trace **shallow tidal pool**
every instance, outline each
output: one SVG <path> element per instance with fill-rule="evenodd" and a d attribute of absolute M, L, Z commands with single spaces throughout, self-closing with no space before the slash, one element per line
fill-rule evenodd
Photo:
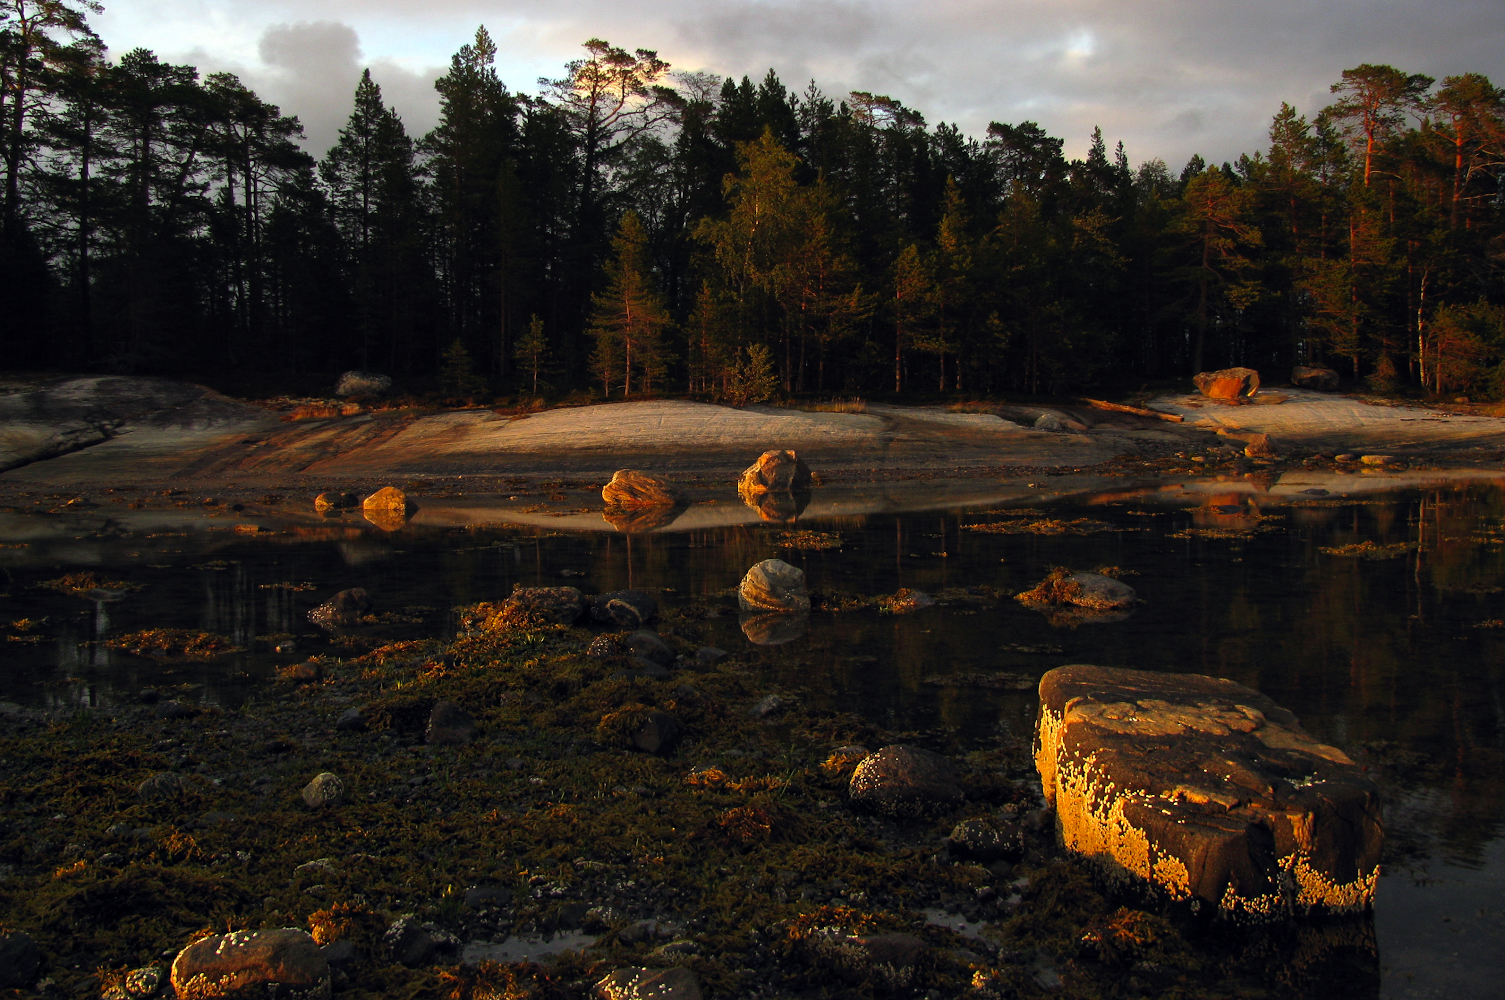
<path fill-rule="evenodd" d="M 1374 950 L 1364 974 L 1310 988 L 1328 995 L 1438 997 L 1496 996 L 1505 962 L 1505 488 L 1476 484 L 1357 498 L 1313 497 L 1278 504 L 1241 494 L 1190 501 L 1141 497 L 1106 502 L 941 510 L 674 532 L 558 532 L 507 524 L 381 531 L 357 518 L 266 520 L 254 535 L 203 520 L 152 526 L 70 515 L 5 515 L 0 522 L 0 703 L 67 713 L 168 698 L 231 710 L 257 701 L 283 668 L 318 657 L 346 660 L 395 641 L 456 635 L 456 607 L 503 599 L 516 586 L 574 586 L 589 594 L 636 587 L 659 601 L 658 628 L 698 645 L 717 647 L 770 690 L 798 688 L 815 707 L 860 715 L 887 731 L 948 731 L 961 739 L 1028 738 L 1036 712 L 1035 681 L 1052 666 L 1083 663 L 1216 675 L 1258 689 L 1295 712 L 1307 730 L 1373 769 L 1385 795 L 1386 854 L 1373 917 Z M 1115 620 L 1054 620 L 1011 599 L 1057 567 L 1110 570 L 1135 588 L 1142 604 Z M 738 619 L 733 590 L 750 565 L 774 556 L 802 568 L 817 605 L 806 622 L 772 637 Z M 122 636 L 162 627 L 221 635 L 234 650 L 203 659 L 153 659 L 110 645 Z M 325 632 L 307 614 L 334 593 L 354 586 L 371 594 L 372 613 L 357 625 Z M 934 596 L 939 604 L 896 615 L 873 602 L 904 587 Z"/>

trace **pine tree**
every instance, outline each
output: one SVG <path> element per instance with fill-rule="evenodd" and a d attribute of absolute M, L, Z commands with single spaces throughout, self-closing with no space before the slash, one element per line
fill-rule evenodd
<path fill-rule="evenodd" d="M 484 387 L 484 382 L 477 374 L 472 356 L 460 338 L 455 338 L 449 347 L 444 350 L 439 376 L 441 391 L 455 397 L 472 397 Z"/>
<path fill-rule="evenodd" d="M 541 375 L 550 370 L 551 351 L 548 339 L 545 334 L 543 320 L 536 314 L 532 314 L 527 330 L 514 344 L 514 359 L 522 366 L 522 370 L 531 378 L 532 395 L 537 396 L 541 382 Z"/>
<path fill-rule="evenodd" d="M 668 361 L 663 335 L 671 323 L 663 298 L 655 286 L 648 259 L 647 234 L 635 212 L 624 214 L 613 242 L 615 256 L 607 265 L 608 288 L 594 297 L 594 312 L 589 333 L 598 343 L 592 358 L 592 372 L 602 382 L 604 394 L 609 397 L 614 387 L 621 385 L 623 397 L 651 392 L 654 381 L 662 381 Z"/>

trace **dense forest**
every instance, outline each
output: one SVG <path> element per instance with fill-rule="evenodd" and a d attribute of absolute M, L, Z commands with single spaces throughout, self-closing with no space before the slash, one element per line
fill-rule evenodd
<path fill-rule="evenodd" d="M 368 73 L 355 85 L 350 119 L 322 161 L 300 148 L 301 125 L 230 76 L 167 63 L 140 48 L 111 59 L 87 22 L 94 0 L 0 0 L 0 147 L 4 179 L 0 269 L 0 365 L 12 370 L 113 371 L 312 386 L 347 368 L 389 372 L 405 390 L 480 398 L 517 393 L 619 397 L 670 392 L 739 400 L 767 393 L 838 395 L 1060 393 L 1137 385 L 1240 364 L 1279 380 L 1293 363 L 1322 363 L 1371 388 L 1505 396 L 1505 92 L 1477 73 L 1434 79 L 1368 63 L 1340 73 L 1331 104 L 1306 115 L 1285 104 L 1272 116 L 1268 148 L 1227 163 L 1138 164 L 1094 131 L 1086 159 L 1065 160 L 1062 142 L 1031 122 L 993 124 L 977 138 L 881 95 L 790 91 L 771 69 L 761 83 L 674 70 L 651 50 L 628 51 L 598 40 L 532 94 L 507 89 L 495 68 L 496 49 L 483 27 L 437 81 L 441 120 L 429 135 L 411 136 Z"/>

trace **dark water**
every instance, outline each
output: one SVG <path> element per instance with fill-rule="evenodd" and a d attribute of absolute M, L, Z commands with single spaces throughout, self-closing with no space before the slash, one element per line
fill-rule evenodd
<path fill-rule="evenodd" d="M 590 593 L 632 586 L 653 590 L 680 633 L 746 656 L 749 665 L 898 730 L 953 726 L 964 734 L 1028 730 L 1036 708 L 1033 693 L 936 684 L 941 675 L 1010 672 L 1034 678 L 1061 663 L 1080 662 L 1214 674 L 1257 688 L 1296 712 L 1314 735 L 1372 763 L 1386 776 L 1389 842 L 1376 912 L 1384 997 L 1496 996 L 1505 969 L 1505 629 L 1505 595 L 1505 490 L 1475 484 L 1352 501 L 1322 500 L 1258 510 L 1233 496 L 1227 504 L 1058 506 L 1018 515 L 963 510 L 802 522 L 800 528 L 840 534 L 841 548 L 801 552 L 776 545 L 783 526 L 739 527 L 673 534 L 553 533 L 500 525 L 384 532 L 342 523 L 244 536 L 191 524 L 160 528 L 93 522 L 70 530 L 23 516 L 0 524 L 0 542 L 27 546 L 0 549 L 0 623 L 46 619 L 28 630 L 11 625 L 0 651 L 0 699 L 63 709 L 130 698 L 146 686 L 228 706 L 245 699 L 280 666 L 316 653 L 355 655 L 367 646 L 333 646 L 307 620 L 307 610 L 341 588 L 370 590 L 383 621 L 364 630 L 370 643 L 447 633 L 455 605 L 502 598 L 517 584 L 576 585 Z M 771 649 L 750 643 L 733 614 L 686 620 L 685 607 L 731 607 L 727 594 L 751 564 L 773 555 L 802 566 L 812 589 L 867 594 L 987 586 L 1006 596 L 1034 584 L 1053 566 L 1118 566 L 1146 602 L 1128 620 L 1064 629 L 1004 596 L 887 617 L 873 610 L 814 614 L 804 635 Z M 158 663 L 107 648 L 109 637 L 155 626 L 224 634 L 246 650 L 206 663 Z M 1012 517 L 1104 521 L 1113 529 L 1084 535 L 987 534 L 962 526 Z M 63 595 L 37 585 L 76 569 L 141 587 L 109 602 Z M 1325 554 L 1321 549 L 1364 542 L 1394 546 L 1392 559 Z M 1059 647 L 1060 653 L 1020 651 L 1020 647 Z"/>

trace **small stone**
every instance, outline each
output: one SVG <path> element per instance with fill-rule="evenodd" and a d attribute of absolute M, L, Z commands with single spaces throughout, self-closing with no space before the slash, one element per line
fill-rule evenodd
<path fill-rule="evenodd" d="M 334 389 L 335 396 L 344 397 L 362 395 L 383 395 L 391 389 L 392 381 L 390 376 L 369 372 L 352 370 L 342 373 Z"/>
<path fill-rule="evenodd" d="M 1247 439 L 1244 454 L 1249 458 L 1273 459 L 1278 457 L 1268 435 L 1260 433 L 1250 434 Z"/>
<path fill-rule="evenodd" d="M 1361 465 L 1374 466 L 1380 466 L 1396 463 L 1395 456 L 1380 454 L 1368 454 L 1366 455 L 1361 455 L 1358 460 Z"/>
<path fill-rule="evenodd" d="M 602 497 L 608 507 L 632 509 L 673 506 L 681 502 L 682 498 L 678 489 L 663 479 L 635 470 L 617 470 L 611 479 L 602 490 Z"/>
<path fill-rule="evenodd" d="M 153 713 L 157 718 L 173 720 L 194 717 L 198 715 L 197 709 L 175 700 L 169 700 L 160 703 L 156 706 Z"/>
<path fill-rule="evenodd" d="M 803 571 L 781 560 L 767 559 L 751 567 L 740 583 L 738 591 L 739 605 L 744 612 L 754 613 L 761 612 L 806 613 L 811 609 Z"/>
<path fill-rule="evenodd" d="M 585 655 L 594 658 L 603 659 L 623 655 L 622 647 L 615 638 L 607 635 L 598 635 L 591 642 L 586 650 Z"/>
<path fill-rule="evenodd" d="M 363 713 L 363 707 L 352 707 L 343 712 L 336 721 L 335 725 L 336 731 L 354 733 L 365 732 L 369 724 Z"/>
<path fill-rule="evenodd" d="M 625 646 L 630 654 L 663 667 L 670 667 L 676 662 L 677 656 L 656 632 L 641 630 L 634 633 L 626 639 Z"/>
<path fill-rule="evenodd" d="M 199 1000 L 257 995 L 300 1000 L 327 1000 L 331 993 L 331 967 L 310 935 L 302 930 L 286 929 L 260 931 L 240 931 L 203 938 L 180 951 L 171 968 L 171 983 L 178 997 Z"/>
<path fill-rule="evenodd" d="M 692 970 L 683 967 L 655 970 L 645 968 L 629 967 L 614 970 L 596 984 L 591 995 L 598 1000 L 701 1000 L 702 994 L 698 977 Z"/>
<path fill-rule="evenodd" d="M 39 949 L 33 938 L 23 931 L 11 930 L 0 930 L 0 988 L 12 989 L 25 988 L 33 982 L 40 966 L 41 958 Z"/>
<path fill-rule="evenodd" d="M 766 718 L 777 714 L 786 709 L 788 702 L 777 694 L 770 694 L 759 701 L 753 708 L 749 710 L 749 714 L 755 718 Z"/>
<path fill-rule="evenodd" d="M 441 700 L 435 704 L 431 712 L 425 736 L 426 742 L 432 745 L 459 745 L 468 742 L 475 732 L 475 720 L 470 714 L 453 702 Z"/>
<path fill-rule="evenodd" d="M 137 796 L 146 801 L 163 801 L 185 797 L 191 790 L 190 784 L 179 774 L 172 772 L 158 772 L 143 780 L 137 787 Z"/>
<path fill-rule="evenodd" d="M 316 510 L 323 512 L 334 510 L 352 509 L 359 505 L 359 499 L 352 493 L 324 492 L 315 497 L 314 504 Z"/>
<path fill-rule="evenodd" d="M 126 995 L 134 1000 L 155 997 L 168 979 L 165 970 L 155 965 L 132 970 L 126 973 L 122 984 Z"/>
<path fill-rule="evenodd" d="M 1334 461 L 1338 463 L 1351 463 L 1355 461 L 1355 456 L 1350 453 L 1342 453 L 1334 456 Z"/>
<path fill-rule="evenodd" d="M 599 624 L 615 625 L 622 628 L 640 628 L 651 620 L 657 613 L 657 603 L 653 597 L 640 590 L 623 590 L 601 594 L 591 600 L 591 619 Z"/>
<path fill-rule="evenodd" d="M 922 749 L 894 744 L 866 757 L 855 769 L 849 783 L 849 796 L 852 802 L 891 816 L 919 816 L 956 804 L 962 797 L 954 767 L 945 757 Z"/>
<path fill-rule="evenodd" d="M 583 596 L 576 587 L 545 587 L 521 588 L 513 591 L 505 604 L 543 618 L 547 622 L 569 625 L 574 623 L 583 613 Z"/>
<path fill-rule="evenodd" d="M 382 946 L 393 962 L 412 968 L 424 965 L 434 956 L 438 946 L 437 939 L 410 917 L 403 917 L 394 922 L 383 935 L 381 941 Z"/>
<path fill-rule="evenodd" d="M 322 808 L 336 806 L 343 802 L 345 791 L 343 781 L 333 773 L 326 772 L 315 776 L 303 789 L 301 795 L 305 804 L 312 808 Z"/>
<path fill-rule="evenodd" d="M 953 829 L 947 841 L 951 853 L 959 857 L 986 863 L 1004 858 L 1017 859 L 1023 852 L 1022 838 L 1017 824 L 986 819 L 969 819 L 958 823 Z"/>

